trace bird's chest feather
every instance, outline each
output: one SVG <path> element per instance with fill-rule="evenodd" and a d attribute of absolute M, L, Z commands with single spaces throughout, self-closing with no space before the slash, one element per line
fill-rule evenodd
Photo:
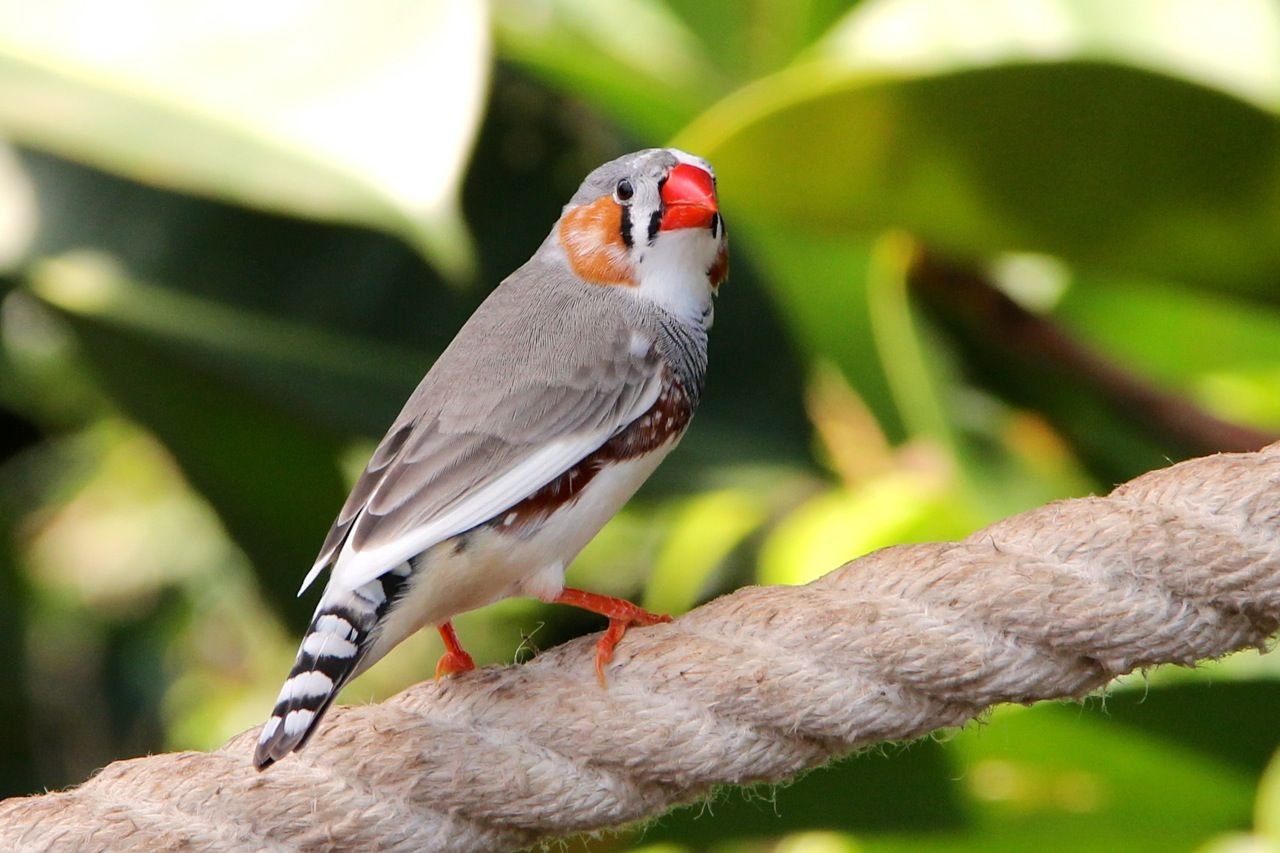
<path fill-rule="evenodd" d="M 616 504 L 614 511 L 635 491 L 656 465 L 674 446 L 689 424 L 693 413 L 693 400 L 668 369 L 664 374 L 662 391 L 650 409 L 566 472 L 514 506 L 490 523 L 507 535 L 527 537 L 544 525 L 548 519 L 579 502 L 589 486 L 603 474 L 626 463 L 653 459 L 651 465 L 643 466 L 644 474 Z M 628 482 L 626 478 L 614 478 L 620 487 Z M 627 465 L 627 470 L 638 467 Z"/>

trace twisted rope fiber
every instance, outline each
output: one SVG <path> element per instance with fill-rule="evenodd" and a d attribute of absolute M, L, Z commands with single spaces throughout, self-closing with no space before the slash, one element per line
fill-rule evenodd
<path fill-rule="evenodd" d="M 1244 647 L 1261 647 L 1280 625 L 1280 442 L 1258 452 L 1199 458 L 1139 477 L 1107 496 L 1060 502 L 1009 518 L 958 542 L 892 547 L 850 563 L 805 587 L 747 587 L 664 625 L 631 631 L 619 647 L 606 691 L 593 678 L 593 637 L 547 651 L 528 665 L 489 668 L 457 678 L 419 684 L 380 704 L 337 708 L 307 750 L 258 775 L 249 765 L 255 731 L 244 732 L 213 753 L 174 753 L 114 763 L 77 789 L 0 803 L 0 849 L 496 850 L 640 820 L 702 797 L 716 784 L 782 780 L 865 746 L 963 724 L 996 703 L 1083 696 L 1121 673 L 1159 663 L 1190 664 Z"/>

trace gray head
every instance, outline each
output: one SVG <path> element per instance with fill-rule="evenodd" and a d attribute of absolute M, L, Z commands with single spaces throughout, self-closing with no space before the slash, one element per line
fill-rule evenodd
<path fill-rule="evenodd" d="M 727 273 L 727 244 L 723 219 L 720 215 L 713 168 L 705 160 L 672 148 L 654 148 L 628 154 L 611 161 L 592 171 L 565 207 L 549 242 L 557 243 L 573 271 L 586 282 L 606 286 L 620 286 L 684 314 L 707 302 Z"/>

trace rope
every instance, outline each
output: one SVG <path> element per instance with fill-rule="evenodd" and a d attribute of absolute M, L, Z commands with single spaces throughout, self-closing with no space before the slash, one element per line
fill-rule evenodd
<path fill-rule="evenodd" d="M 1082 696 L 1122 673 L 1159 663 L 1189 664 L 1245 647 L 1261 647 L 1280 625 L 1280 443 L 1259 452 L 1199 458 L 1139 477 L 1107 496 L 1055 503 L 999 522 L 959 542 L 893 547 L 852 562 L 805 587 L 747 587 L 664 625 L 634 630 L 621 642 L 604 691 L 593 676 L 593 638 L 582 638 L 546 652 L 527 665 L 488 668 L 457 678 L 419 684 L 380 704 L 335 709 L 308 749 L 259 774 L 249 764 L 256 730 L 240 734 L 214 753 L 173 753 L 114 763 L 75 790 L 0 802 L 0 849 L 496 850 L 641 820 L 705 796 L 714 785 L 779 781 L 876 742 L 912 739 L 937 728 L 960 726 L 994 704 Z"/>

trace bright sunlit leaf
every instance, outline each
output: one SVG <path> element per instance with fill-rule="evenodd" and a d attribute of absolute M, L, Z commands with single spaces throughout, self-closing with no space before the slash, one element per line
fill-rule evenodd
<path fill-rule="evenodd" d="M 764 584 L 799 584 L 809 582 L 846 563 L 875 549 L 902 542 L 949 538 L 967 533 L 973 524 L 948 491 L 947 479 L 932 472 L 902 471 L 881 476 L 856 489 L 830 491 L 811 500 L 775 527 L 761 549 L 759 579 Z"/>
<path fill-rule="evenodd" d="M 919 249 L 907 234 L 891 232 L 877 239 L 873 247 L 870 270 L 867 279 L 867 294 L 872 335 L 898 411 L 902 416 L 910 435 L 944 445 L 953 445 L 949 420 L 939 395 L 939 384 L 932 365 L 922 349 L 920 338 L 907 296 L 907 271 L 913 256 Z"/>
<path fill-rule="evenodd" d="M 850 836 L 833 832 L 805 832 L 789 836 L 780 842 L 775 849 L 776 853 L 859 853 L 863 848 Z"/>
<path fill-rule="evenodd" d="M 37 233 L 38 215 L 35 189 L 33 183 L 13 149 L 0 142 L 0 271 L 9 271 L 17 268 L 24 259 Z"/>
<path fill-rule="evenodd" d="M 1078 57 L 1116 60 L 1196 80 L 1272 108 L 1280 108 L 1280 7 L 1265 0 L 1026 0 L 868 0 L 857 5 L 815 50 L 852 68 L 930 71 L 987 65 L 1016 60 L 1057 60 Z"/>
<path fill-rule="evenodd" d="M 643 607 L 657 612 L 678 613 L 689 609 L 697 600 L 712 573 L 732 550 L 765 520 L 765 495 L 737 490 L 722 490 L 701 495 L 690 500 L 678 511 L 667 538 L 659 553 L 646 589 Z"/>
<path fill-rule="evenodd" d="M 93 430 L 66 442 L 62 452 L 79 456 L 90 473 L 83 482 L 75 482 L 67 499 L 42 513 L 39 525 L 33 526 L 26 557 L 34 578 L 102 612 L 137 607 L 165 586 L 196 573 L 237 559 L 212 513 L 187 487 L 173 461 L 151 437 L 120 421 L 107 420 Z M 59 483 L 45 484 L 50 491 Z"/>
<path fill-rule="evenodd" d="M 1255 819 L 1257 832 L 1275 846 L 1280 846 L 1280 754 L 1273 757 L 1258 786 Z"/>
<path fill-rule="evenodd" d="M 71 0 L 34 3 L 0 0 L 0 131 L 19 142 L 155 184 L 298 215 L 358 223 L 395 232 L 426 253 L 444 271 L 458 276 L 470 268 L 469 244 L 457 204 L 457 189 L 479 120 L 490 68 L 486 4 L 455 0 L 387 0 L 369 5 L 329 1 L 272 3 L 237 0 L 197 7 L 160 0 L 127 0 L 108 4 Z"/>

